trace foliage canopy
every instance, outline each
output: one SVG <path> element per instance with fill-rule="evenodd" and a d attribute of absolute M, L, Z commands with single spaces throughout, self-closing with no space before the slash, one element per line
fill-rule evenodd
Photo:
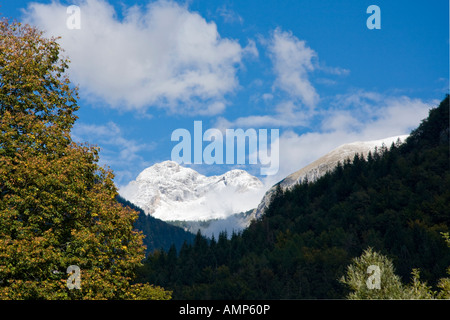
<path fill-rule="evenodd" d="M 98 149 L 87 145 L 78 145 L 71 140 L 70 131 L 76 119 L 77 103 L 77 89 L 72 86 L 66 72 L 69 60 L 61 58 L 61 49 L 56 40 L 45 38 L 42 32 L 30 26 L 2 19 L 0 23 L 0 264 L 0 299 L 170 299 L 170 292 L 147 284 L 132 284 L 136 269 L 144 258 L 143 235 L 133 229 L 133 223 L 137 216 L 136 212 L 119 204 L 115 199 L 117 192 L 113 182 L 113 172 L 98 166 Z M 81 288 L 70 290 L 67 286 L 68 275 L 65 270 L 71 265 L 77 265 L 81 270 Z"/>

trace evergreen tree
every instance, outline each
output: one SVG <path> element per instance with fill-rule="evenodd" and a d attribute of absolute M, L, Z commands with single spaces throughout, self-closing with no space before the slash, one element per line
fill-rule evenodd
<path fill-rule="evenodd" d="M 175 245 L 176 251 L 180 249 L 184 241 L 191 242 L 195 239 L 195 235 L 179 227 L 170 224 L 145 213 L 142 209 L 118 195 L 115 197 L 119 203 L 126 207 L 138 212 L 138 216 L 134 223 L 134 228 L 143 233 L 144 237 L 143 241 L 146 248 L 146 255 L 156 250 L 164 250 L 166 251 L 170 249 L 172 245 Z"/>
<path fill-rule="evenodd" d="M 359 155 L 345 161 L 333 171 L 313 182 L 305 182 L 285 191 L 278 187 L 265 214 L 240 233 L 229 238 L 221 233 L 216 243 L 209 245 L 208 258 L 196 260 L 205 244 L 199 239 L 192 246 L 182 249 L 174 265 L 178 278 L 165 282 L 154 282 L 174 291 L 174 298 L 267 299 L 289 299 L 346 298 L 350 287 L 357 291 L 355 298 L 424 298 L 449 296 L 450 280 L 445 278 L 450 262 L 450 251 L 441 235 L 450 232 L 450 198 L 449 135 L 449 99 L 447 95 L 437 108 L 430 110 L 429 115 L 407 140 L 405 144 L 381 147 L 365 159 Z M 381 289 L 367 290 L 367 268 L 372 265 L 380 267 Z M 145 264 L 152 274 L 164 274 L 169 267 L 158 263 L 150 256 Z M 368 246 L 374 249 L 360 256 Z M 350 271 L 345 268 L 354 265 Z M 352 262 L 353 257 L 361 257 Z M 344 282 L 338 281 L 343 276 Z"/>

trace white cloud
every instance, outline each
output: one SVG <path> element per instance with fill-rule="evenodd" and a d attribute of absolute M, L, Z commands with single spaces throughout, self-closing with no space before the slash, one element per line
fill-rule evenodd
<path fill-rule="evenodd" d="M 214 114 L 222 111 L 225 104 L 225 95 L 234 91 L 238 86 L 236 73 L 244 55 L 258 53 L 253 42 L 243 49 L 237 41 L 220 37 L 215 22 L 208 22 L 198 14 L 174 2 L 164 0 L 153 2 L 144 8 L 136 6 L 123 10 L 123 20 L 119 20 L 113 7 L 103 0 L 82 0 L 74 3 L 80 6 L 81 18 L 81 30 L 69 30 L 66 26 L 66 20 L 69 16 L 66 12 L 66 7 L 56 1 L 49 4 L 30 3 L 25 13 L 25 21 L 46 30 L 49 35 L 62 37 L 59 41 L 72 61 L 70 70 L 73 81 L 80 83 L 80 89 L 93 97 L 105 100 L 113 107 L 124 107 L 130 109 L 146 109 L 149 105 L 167 108 L 173 113 L 189 113 Z"/>
<path fill-rule="evenodd" d="M 243 19 L 241 16 L 231 9 L 230 9 L 225 5 L 222 6 L 217 9 L 217 13 L 223 18 L 224 22 L 232 24 L 234 23 L 243 24 Z"/>
<path fill-rule="evenodd" d="M 320 99 L 318 94 L 309 79 L 309 73 L 315 70 L 315 65 L 314 61 L 317 57 L 316 52 L 307 46 L 305 41 L 300 40 L 290 32 L 285 32 L 278 28 L 271 33 L 270 39 L 260 38 L 262 45 L 267 48 L 273 65 L 273 70 L 275 78 L 271 93 L 266 92 L 252 97 L 253 102 L 263 101 L 274 105 L 274 113 L 263 115 L 252 115 L 238 118 L 232 121 L 220 117 L 216 120 L 216 124 L 219 128 L 234 127 L 296 127 L 306 125 L 311 117 L 315 115 L 316 111 L 315 108 Z M 337 68 L 330 68 L 326 67 L 330 73 L 346 73 L 345 69 Z M 287 96 L 280 95 L 280 92 L 287 93 Z"/>
<path fill-rule="evenodd" d="M 319 102 L 319 96 L 314 88 L 308 78 L 308 72 L 314 71 L 313 59 L 317 57 L 316 52 L 307 46 L 305 41 L 300 40 L 290 32 L 286 32 L 276 29 L 273 33 L 272 37 L 267 43 L 270 54 L 274 67 L 274 71 L 276 75 L 275 87 L 287 92 L 291 98 L 299 100 L 308 107 L 312 108 Z"/>
<path fill-rule="evenodd" d="M 273 94 L 269 93 L 265 93 L 262 95 L 262 99 L 265 101 L 269 101 L 273 99 L 274 98 Z"/>
<path fill-rule="evenodd" d="M 367 141 L 408 134 L 420 124 L 421 120 L 427 117 L 429 109 L 437 106 L 440 101 L 434 100 L 425 102 L 419 99 L 414 99 L 404 96 L 388 96 L 372 92 L 359 91 L 359 92 L 340 96 L 339 100 L 343 109 L 337 108 L 323 112 L 320 127 L 314 132 L 299 134 L 292 130 L 283 131 L 279 140 L 280 159 L 279 172 L 274 176 L 269 176 L 263 179 L 265 185 L 270 186 L 292 173 L 298 170 L 334 149 L 343 144 L 358 141 Z"/>
<path fill-rule="evenodd" d="M 338 67 L 330 67 L 325 64 L 321 63 L 323 64 L 318 65 L 317 68 L 326 73 L 334 75 L 343 76 L 350 74 L 350 70 L 344 68 Z"/>
<path fill-rule="evenodd" d="M 411 129 L 419 125 L 421 120 L 427 117 L 428 110 L 438 104 L 438 100 L 424 101 L 420 99 L 405 96 L 389 95 L 361 90 L 336 96 L 331 103 L 331 108 L 323 111 L 322 130 L 327 131 L 359 132 L 365 137 L 377 139 L 392 135 L 409 133 Z"/>
<path fill-rule="evenodd" d="M 243 48 L 243 54 L 250 57 L 255 57 L 255 58 L 259 57 L 259 52 L 256 46 L 256 42 L 254 40 L 250 39 L 249 38 L 247 46 Z"/>
<path fill-rule="evenodd" d="M 242 128 L 247 128 L 251 127 L 258 128 L 276 127 L 274 128 L 303 126 L 308 124 L 308 120 L 311 115 L 312 114 L 303 112 L 296 110 L 299 108 L 291 101 L 284 101 L 275 106 L 275 113 L 271 115 L 253 115 L 244 117 L 240 117 L 232 121 L 229 121 L 222 117 L 217 118 L 216 126 L 223 129 L 231 127 Z"/>
<path fill-rule="evenodd" d="M 270 186 L 341 145 L 349 142 L 375 140 L 408 134 L 427 116 L 429 109 L 436 105 L 438 101 L 425 101 L 404 96 L 360 90 L 321 99 L 309 80 L 309 73 L 316 69 L 329 74 L 344 76 L 351 72 L 347 69 L 315 63 L 318 54 L 291 33 L 276 29 L 269 40 L 264 39 L 260 40 L 270 51 L 276 77 L 272 93 L 265 93 L 261 98 L 266 102 L 273 102 L 274 108 L 272 114 L 251 115 L 234 119 L 217 118 L 215 126 L 222 130 L 229 128 L 284 128 L 279 139 L 279 170 L 276 175 L 264 177 L 263 180 L 266 186 Z M 280 100 L 276 89 L 281 89 L 288 93 L 288 99 Z M 301 134 L 296 132 L 300 127 L 309 128 L 309 132 Z M 303 105 L 309 107 L 306 111 Z"/>

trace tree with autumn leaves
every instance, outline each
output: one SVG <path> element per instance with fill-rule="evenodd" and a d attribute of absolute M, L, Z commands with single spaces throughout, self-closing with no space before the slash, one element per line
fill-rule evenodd
<path fill-rule="evenodd" d="M 98 149 L 88 145 L 80 145 L 71 140 L 70 131 L 77 118 L 77 89 L 71 84 L 66 72 L 69 60 L 61 56 L 61 49 L 55 38 L 48 39 L 36 28 L 1 18 L 0 23 L 0 299 L 170 299 L 172 293 L 148 284 L 133 284 L 136 269 L 144 258 L 143 235 L 133 229 L 133 223 L 137 216 L 136 212 L 119 204 L 115 199 L 117 190 L 113 182 L 113 172 L 98 166 Z M 70 275 L 66 271 L 71 264 L 80 268 L 80 287 L 70 289 L 66 282 Z"/>

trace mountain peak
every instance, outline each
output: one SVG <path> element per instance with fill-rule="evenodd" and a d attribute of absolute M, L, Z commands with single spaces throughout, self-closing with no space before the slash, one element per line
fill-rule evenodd
<path fill-rule="evenodd" d="M 262 181 L 243 170 L 235 169 L 218 176 L 205 176 L 190 168 L 184 167 L 173 161 L 165 161 L 153 165 L 143 170 L 136 179 L 120 190 L 120 194 L 129 201 L 142 208 L 146 214 L 150 214 L 163 220 L 205 220 L 219 218 L 225 218 L 233 214 L 250 210 L 256 206 L 264 193 Z"/>
<path fill-rule="evenodd" d="M 143 170 L 137 177 L 136 181 L 144 181 L 149 180 L 151 181 L 155 179 L 155 177 L 166 178 L 178 180 L 183 180 L 189 178 L 195 180 L 200 174 L 192 169 L 183 167 L 177 163 L 171 160 L 157 163 Z"/>

